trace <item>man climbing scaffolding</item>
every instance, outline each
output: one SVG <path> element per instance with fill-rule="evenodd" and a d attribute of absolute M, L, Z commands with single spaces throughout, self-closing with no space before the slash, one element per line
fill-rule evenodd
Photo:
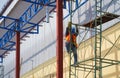
<path fill-rule="evenodd" d="M 77 25 L 73 26 L 72 23 L 73 22 L 69 22 L 67 27 L 66 28 L 65 37 L 66 41 L 65 45 L 67 50 L 67 53 L 73 52 L 74 60 L 74 65 L 76 66 L 78 61 L 77 58 L 77 49 L 78 45 L 77 44 L 76 39 L 78 35 L 78 30 Z"/>

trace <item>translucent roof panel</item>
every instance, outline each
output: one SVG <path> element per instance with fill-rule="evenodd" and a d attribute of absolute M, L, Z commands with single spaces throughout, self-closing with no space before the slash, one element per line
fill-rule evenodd
<path fill-rule="evenodd" d="M 9 0 L 0 0 L 0 13 L 2 11 Z"/>

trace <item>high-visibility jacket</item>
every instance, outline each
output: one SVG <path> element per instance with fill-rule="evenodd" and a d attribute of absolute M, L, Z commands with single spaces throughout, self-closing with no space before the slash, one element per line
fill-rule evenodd
<path fill-rule="evenodd" d="M 71 40 L 73 44 L 77 47 L 78 47 L 77 43 L 76 42 L 76 35 L 74 34 L 72 34 L 72 40 Z M 68 34 L 65 39 L 66 39 L 67 42 L 70 42 L 70 34 Z"/>
<path fill-rule="evenodd" d="M 76 31 L 73 27 L 71 31 L 72 37 L 72 41 L 71 39 L 72 44 L 74 44 L 77 48 L 78 46 L 76 42 L 76 38 L 78 35 L 78 28 L 76 26 Z M 65 34 L 65 38 L 67 42 L 70 42 L 70 28 L 68 27 L 67 26 Z"/>

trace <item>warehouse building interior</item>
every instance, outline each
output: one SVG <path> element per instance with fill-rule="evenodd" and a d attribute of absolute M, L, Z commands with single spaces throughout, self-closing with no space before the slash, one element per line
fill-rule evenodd
<path fill-rule="evenodd" d="M 0 3 L 0 78 L 120 78 L 120 21 L 120 0 L 1 0 Z M 66 45 L 66 38 L 65 34 L 66 32 L 66 28 L 69 27 L 69 24 L 78 28 L 77 45 L 77 60 L 78 60 L 77 64 L 74 64 L 75 58 L 74 52 L 72 52 L 72 30 L 70 30 L 70 52 L 67 52 Z"/>

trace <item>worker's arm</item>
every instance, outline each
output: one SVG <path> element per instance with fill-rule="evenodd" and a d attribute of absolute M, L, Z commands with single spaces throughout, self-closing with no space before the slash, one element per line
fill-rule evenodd
<path fill-rule="evenodd" d="M 71 28 L 71 26 L 72 22 L 69 22 L 67 27 L 66 28 L 65 36 L 69 35 Z"/>
<path fill-rule="evenodd" d="M 65 36 L 69 35 L 69 28 L 67 27 L 65 32 Z"/>

